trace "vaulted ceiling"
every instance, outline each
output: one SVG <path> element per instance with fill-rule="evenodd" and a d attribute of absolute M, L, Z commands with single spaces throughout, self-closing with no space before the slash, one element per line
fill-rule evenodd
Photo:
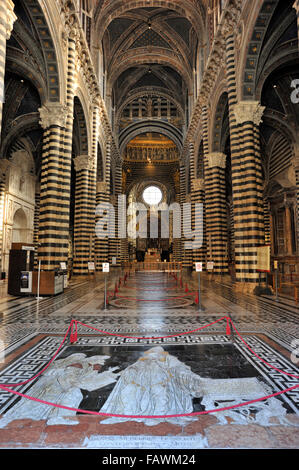
<path fill-rule="evenodd" d="M 165 2 L 151 1 L 120 2 L 116 0 L 112 2 L 99 2 L 95 14 L 96 25 L 95 34 L 98 46 L 103 52 L 104 61 L 103 66 L 106 85 L 106 95 L 111 101 L 111 105 L 115 112 L 116 131 L 119 132 L 119 123 L 122 118 L 121 114 L 125 108 L 138 99 L 144 102 L 150 97 L 150 100 L 168 102 L 170 108 L 177 110 L 175 116 L 180 118 L 180 127 L 187 117 L 190 98 L 193 92 L 194 80 L 198 49 L 205 41 L 204 27 L 205 21 L 205 2 L 193 0 L 167 2 L 168 9 Z M 154 116 L 143 116 L 143 121 Z"/>

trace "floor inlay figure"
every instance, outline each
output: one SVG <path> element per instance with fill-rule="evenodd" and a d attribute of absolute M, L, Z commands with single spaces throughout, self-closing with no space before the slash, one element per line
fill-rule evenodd
<path fill-rule="evenodd" d="M 73 408 L 78 408 L 83 398 L 82 389 L 90 391 L 98 389 L 114 382 L 116 382 L 118 374 L 113 372 L 117 367 L 112 368 L 102 373 L 94 369 L 94 365 L 103 365 L 110 356 L 97 356 L 86 358 L 86 354 L 78 353 L 56 361 L 31 388 L 28 394 L 32 397 L 52 403 Z M 0 428 L 4 427 L 10 422 L 16 419 L 22 419 L 26 418 L 36 420 L 47 420 L 47 425 L 62 424 L 77 424 L 76 419 L 65 419 L 66 417 L 76 417 L 76 411 L 62 409 L 57 407 L 51 406 L 36 402 L 26 398 L 21 398 L 19 402 L 6 412 L 4 417 L 0 421 Z"/>

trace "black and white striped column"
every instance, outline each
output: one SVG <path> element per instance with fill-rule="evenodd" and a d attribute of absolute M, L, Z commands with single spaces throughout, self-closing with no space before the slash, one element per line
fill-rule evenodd
<path fill-rule="evenodd" d="M 191 198 L 188 196 L 187 198 L 186 177 L 186 169 L 185 165 L 181 164 L 180 167 L 180 195 L 181 217 L 181 251 L 182 267 L 185 269 L 192 265 L 192 249 L 190 245 L 191 230 L 191 210 L 189 215 L 186 210 L 184 211 L 185 204 L 191 203 Z"/>
<path fill-rule="evenodd" d="M 228 270 L 227 245 L 228 241 L 227 234 L 227 219 L 226 196 L 226 182 L 225 178 L 226 162 L 226 155 L 222 153 L 210 153 L 205 156 L 205 193 L 206 215 L 206 231 L 209 242 L 210 258 L 214 263 L 214 274 L 226 274 Z"/>
<path fill-rule="evenodd" d="M 40 123 L 44 130 L 43 142 L 40 193 L 39 241 L 39 246 L 38 255 L 41 262 L 41 266 L 43 270 L 52 270 L 59 266 L 59 262 L 67 262 L 68 258 L 69 240 L 69 224 L 70 196 L 68 186 L 66 188 L 66 180 L 70 186 L 71 161 L 64 161 L 65 152 L 64 149 L 64 132 L 67 120 L 68 108 L 58 103 L 49 103 L 40 109 Z"/>
<path fill-rule="evenodd" d="M 1 0 L 0 5 L 0 135 L 1 137 L 2 121 L 2 116 L 3 104 L 5 100 L 5 96 L 4 81 L 5 75 L 6 53 L 6 44 L 8 39 L 10 38 L 13 27 L 13 25 L 17 18 L 14 12 L 14 3 L 10 0 Z"/>
<path fill-rule="evenodd" d="M 74 162 L 76 174 L 75 203 L 74 232 L 74 252 L 73 271 L 74 275 L 88 275 L 88 262 L 93 261 L 92 252 L 94 229 L 94 208 L 92 204 L 90 204 L 90 190 L 89 186 L 90 174 L 93 170 L 94 163 L 94 159 L 86 154 L 75 157 Z"/>
<path fill-rule="evenodd" d="M 110 177 L 111 155 L 111 143 L 109 140 L 106 144 L 106 147 L 104 181 L 100 182 L 97 182 L 97 186 L 96 201 L 97 206 L 96 219 L 96 224 L 99 223 L 102 217 L 106 218 L 108 223 L 107 213 L 109 216 L 110 200 Z M 95 246 L 95 251 L 96 267 L 97 271 L 102 271 L 102 263 L 108 262 L 109 258 L 109 238 L 111 237 L 111 233 L 109 231 L 109 222 L 106 227 L 107 228 L 105 236 L 103 236 L 103 233 L 100 235 L 98 230 L 96 230 Z"/>
<path fill-rule="evenodd" d="M 297 197 L 297 202 L 296 221 L 297 241 L 297 250 L 299 250 L 299 146 L 295 147 L 295 157 L 293 161 L 293 165 L 295 172 L 296 177 Z"/>
<path fill-rule="evenodd" d="M 257 102 L 244 102 L 238 103 L 237 97 L 236 78 L 235 47 L 234 29 L 232 25 L 228 25 L 224 31 L 226 42 L 226 59 L 230 130 L 232 174 L 234 221 L 235 258 L 236 287 L 246 291 L 254 289 L 259 279 L 259 274 L 257 270 L 257 247 L 264 244 L 264 230 L 261 163 L 259 136 L 259 124 L 261 120 L 263 109 Z"/>
<path fill-rule="evenodd" d="M 91 159 L 89 173 L 88 189 L 89 191 L 89 203 L 90 225 L 91 232 L 90 237 L 91 244 L 90 255 L 90 261 L 95 263 L 95 243 L 96 237 L 95 230 L 96 214 L 95 216 L 96 208 L 97 177 L 98 165 L 98 148 L 99 126 L 99 119 L 100 113 L 99 104 L 96 104 L 98 97 L 94 95 L 93 100 L 94 104 L 92 105 L 91 112 Z"/>
<path fill-rule="evenodd" d="M 115 190 L 116 202 L 115 213 L 116 235 L 116 250 L 115 254 L 116 260 L 116 266 L 119 267 L 121 266 L 122 258 L 122 242 L 124 233 L 121 233 L 126 226 L 126 218 L 125 216 L 126 212 L 122 208 L 122 201 L 121 203 L 123 197 L 122 192 L 122 166 L 120 161 L 117 160 L 115 170 Z"/>
<path fill-rule="evenodd" d="M 194 242 L 194 246 L 192 256 L 193 263 L 200 262 L 205 263 L 204 240 L 204 190 L 205 192 L 204 184 L 204 180 L 201 178 L 196 178 L 195 169 L 195 165 L 194 142 L 189 143 L 190 166 L 191 188 L 191 198 L 192 210 L 191 214 L 192 224 L 192 228 L 195 238 Z"/>
<path fill-rule="evenodd" d="M 38 258 L 37 253 L 38 255 L 39 234 L 39 230 L 40 212 L 40 184 L 36 183 L 35 194 L 35 201 L 34 220 L 33 241 L 36 250 L 35 253 L 35 257 L 34 264 L 36 268 L 38 264 Z"/>
<path fill-rule="evenodd" d="M 259 127 L 264 109 L 258 102 L 251 102 L 247 101 L 238 103 L 234 106 L 233 111 L 239 130 L 239 137 L 240 157 L 238 167 L 234 169 L 232 177 L 234 206 L 235 228 L 236 266 L 237 279 L 248 284 L 248 288 L 250 291 L 250 284 L 253 288 L 259 281 L 259 274 L 257 271 L 257 247 L 265 245 L 264 207 L 261 156 L 259 137 Z"/>

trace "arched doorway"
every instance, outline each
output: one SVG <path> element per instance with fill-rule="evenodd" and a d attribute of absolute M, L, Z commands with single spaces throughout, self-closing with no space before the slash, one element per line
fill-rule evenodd
<path fill-rule="evenodd" d="M 16 212 L 13 219 L 12 236 L 12 243 L 29 243 L 30 229 L 29 231 L 28 224 L 26 214 L 22 208 L 21 208 L 16 211 Z"/>

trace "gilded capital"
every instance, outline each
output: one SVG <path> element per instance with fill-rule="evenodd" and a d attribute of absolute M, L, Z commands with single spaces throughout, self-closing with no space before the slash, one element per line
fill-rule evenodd
<path fill-rule="evenodd" d="M 241 101 L 235 105 L 233 110 L 237 123 L 238 124 L 242 124 L 246 122 L 252 122 L 258 126 L 262 121 L 262 117 L 266 107 L 261 106 L 261 104 L 257 101 Z"/>
<path fill-rule="evenodd" d="M 68 114 L 68 107 L 59 103 L 47 103 L 40 108 L 39 107 L 40 118 L 39 122 L 43 129 L 46 129 L 52 126 L 66 127 L 66 125 Z"/>
<path fill-rule="evenodd" d="M 226 158 L 227 158 L 225 154 L 219 152 L 215 152 L 207 155 L 206 156 L 209 168 L 214 168 L 216 167 L 224 169 L 226 168 Z"/>

